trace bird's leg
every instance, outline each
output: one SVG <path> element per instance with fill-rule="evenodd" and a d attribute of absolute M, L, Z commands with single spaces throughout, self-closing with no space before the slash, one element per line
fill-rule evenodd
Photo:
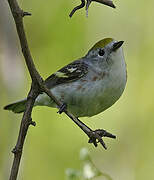
<path fill-rule="evenodd" d="M 72 117 L 72 115 L 70 115 L 70 114 L 67 110 L 67 105 L 68 104 L 64 103 L 59 107 L 59 109 L 58 113 L 61 114 L 63 112 L 65 112 L 78 126 L 80 128 L 86 133 L 89 138 L 88 144 L 89 143 L 93 143 L 96 148 L 97 146 L 98 145 L 96 144 L 101 143 L 102 147 L 103 146 L 106 150 L 107 148 L 102 138 L 103 137 L 116 138 L 116 136 L 102 129 L 93 130 L 90 128 L 85 124 L 77 118 L 76 117 Z"/>
<path fill-rule="evenodd" d="M 57 113 L 61 114 L 61 113 L 65 112 L 67 108 L 67 104 L 65 103 L 64 103 L 59 107 L 59 111 Z"/>

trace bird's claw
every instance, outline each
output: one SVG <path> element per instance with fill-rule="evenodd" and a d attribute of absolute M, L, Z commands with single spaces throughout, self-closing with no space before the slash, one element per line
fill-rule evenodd
<path fill-rule="evenodd" d="M 102 138 L 103 137 L 105 137 L 114 138 L 115 140 L 116 136 L 102 129 L 96 129 L 98 130 L 91 131 L 89 135 L 89 139 L 90 138 L 88 142 L 89 143 L 93 143 L 96 148 L 99 142 L 100 144 L 101 142 L 102 147 L 103 146 L 106 150 L 107 148 Z"/>
<path fill-rule="evenodd" d="M 61 114 L 66 111 L 67 107 L 67 105 L 68 104 L 64 103 L 59 107 L 59 111 L 57 113 Z"/>

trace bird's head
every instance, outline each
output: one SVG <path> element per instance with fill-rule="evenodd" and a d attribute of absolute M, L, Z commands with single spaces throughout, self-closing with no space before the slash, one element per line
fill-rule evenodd
<path fill-rule="evenodd" d="M 88 52 L 86 56 L 87 57 L 91 59 L 94 59 L 100 61 L 107 61 L 109 63 L 114 63 L 114 61 L 117 61 L 123 59 L 122 44 L 125 42 L 123 41 L 117 41 L 111 38 L 106 38 L 102 40 L 101 40 L 94 45 Z"/>

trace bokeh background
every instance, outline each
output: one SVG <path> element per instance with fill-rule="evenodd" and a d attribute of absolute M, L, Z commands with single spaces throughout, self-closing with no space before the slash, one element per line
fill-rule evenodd
<path fill-rule="evenodd" d="M 154 1 L 150 0 L 146 1 L 142 0 L 138 1 L 128 0 L 130 1 L 115 0 L 117 8 L 113 9 L 93 2 L 88 12 L 90 17 L 86 18 L 84 9 L 79 10 L 71 20 L 68 16 L 73 7 L 79 4 L 79 0 L 40 1 L 42 0 L 33 1 L 29 0 L 25 1 L 21 0 L 20 4 L 23 9 L 32 13 L 32 17 L 25 17 L 24 22 L 29 44 L 36 66 L 43 77 L 46 78 L 60 68 L 73 60 L 83 56 L 95 42 L 105 37 L 113 37 L 118 40 L 125 40 L 124 50 L 128 71 L 128 82 L 124 94 L 116 104 L 105 112 L 91 118 L 82 118 L 83 121 L 92 128 L 103 128 L 117 135 L 117 140 L 104 139 L 109 149 L 106 151 L 100 146 L 96 148 L 87 143 L 87 136 L 69 119 L 63 114 L 58 116 L 57 110 L 46 107 L 40 107 L 34 108 L 32 117 L 37 123 L 36 128 L 30 126 L 26 140 L 18 179 L 23 180 L 35 179 L 40 180 L 45 179 L 66 180 L 65 171 L 68 167 L 75 168 L 79 168 L 81 163 L 78 157 L 79 152 L 82 147 L 87 147 L 94 164 L 101 171 L 109 175 L 114 180 L 142 180 L 154 178 L 154 73 L 154 25 L 153 21 L 154 13 L 153 9 L 154 5 Z M 13 158 L 11 151 L 15 144 L 18 134 L 20 122 L 22 115 L 15 114 L 3 110 L 3 106 L 11 102 L 25 97 L 29 90 L 31 81 L 22 56 L 14 24 L 6 1 L 0 1 L 0 180 L 8 179 Z M 96 179 L 106 180 L 103 176 Z"/>

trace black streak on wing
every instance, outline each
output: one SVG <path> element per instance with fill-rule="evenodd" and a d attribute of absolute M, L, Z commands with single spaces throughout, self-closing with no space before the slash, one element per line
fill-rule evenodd
<path fill-rule="evenodd" d="M 53 74 L 46 79 L 45 82 L 46 85 L 49 89 L 55 87 L 55 86 L 60 84 L 67 83 L 74 81 L 82 77 L 86 74 L 87 74 L 88 70 L 88 68 L 86 64 L 82 61 L 74 61 L 74 62 L 69 64 L 58 71 L 59 72 L 65 73 L 65 76 L 68 76 L 66 77 L 57 77 L 56 74 Z M 72 72 L 70 72 L 69 69 L 73 69 L 71 68 L 76 69 Z"/>

